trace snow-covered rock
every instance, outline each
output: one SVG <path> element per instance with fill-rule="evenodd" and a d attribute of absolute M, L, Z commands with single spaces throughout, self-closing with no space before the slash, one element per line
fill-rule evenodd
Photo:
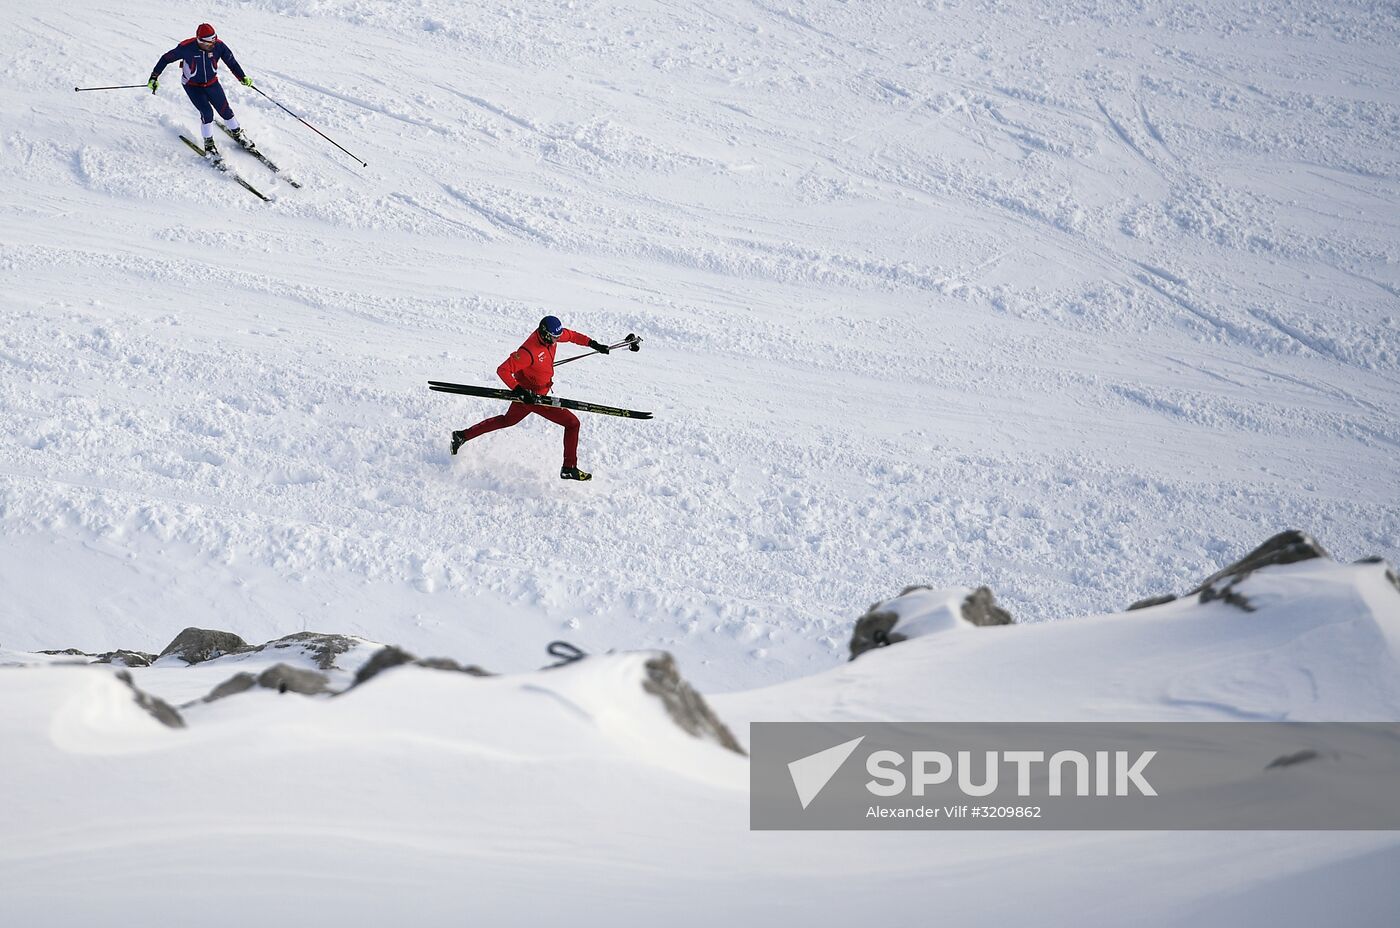
<path fill-rule="evenodd" d="M 1013 624 L 1009 613 L 997 605 L 990 588 L 937 590 L 924 586 L 911 586 L 893 599 L 875 603 L 857 621 L 849 644 L 851 660 L 870 649 L 965 626 L 981 627 Z"/>

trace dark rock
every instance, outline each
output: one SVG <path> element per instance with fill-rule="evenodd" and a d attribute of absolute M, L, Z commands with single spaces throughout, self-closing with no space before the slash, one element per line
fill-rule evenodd
<path fill-rule="evenodd" d="M 466 673 L 470 675 L 483 677 L 492 675 L 477 665 L 462 665 L 456 661 L 448 658 L 429 658 L 418 660 L 414 662 L 417 666 L 433 669 Z"/>
<path fill-rule="evenodd" d="M 119 649 L 115 651 L 104 653 L 96 658 L 95 663 L 120 664 L 129 667 L 148 667 L 155 661 L 155 656 L 150 654 Z"/>
<path fill-rule="evenodd" d="M 1265 769 L 1280 769 L 1320 758 L 1322 756 L 1317 750 L 1305 749 L 1294 753 L 1281 756 L 1270 762 Z"/>
<path fill-rule="evenodd" d="M 1235 580 L 1220 586 L 1206 586 L 1199 591 L 1199 603 L 1204 604 L 1217 600 L 1221 600 L 1227 604 L 1241 609 L 1246 612 L 1252 612 L 1256 611 L 1246 596 L 1236 591 L 1235 587 L 1239 580 Z"/>
<path fill-rule="evenodd" d="M 132 690 L 136 703 L 160 722 L 168 727 L 177 728 L 185 728 L 185 722 L 177 710 L 162 700 L 145 692 L 136 686 L 129 672 L 124 670 L 116 673 L 116 678 L 125 684 Z"/>
<path fill-rule="evenodd" d="M 893 631 L 899 616 L 893 611 L 876 611 L 873 605 L 871 610 L 857 620 L 850 644 L 850 659 L 854 660 L 859 655 L 869 650 L 906 640 L 905 636 Z"/>
<path fill-rule="evenodd" d="M 373 655 L 358 671 L 352 684 L 352 688 L 368 681 L 385 670 L 401 665 L 415 662 L 416 658 L 411 654 L 398 647 L 390 645 L 382 648 Z"/>
<path fill-rule="evenodd" d="M 1126 611 L 1132 611 L 1160 605 L 1175 601 L 1178 598 L 1173 594 L 1165 594 L 1140 600 L 1128 606 Z"/>
<path fill-rule="evenodd" d="M 896 630 L 899 618 L 895 611 L 880 608 L 887 605 L 889 601 L 873 603 L 864 615 L 857 619 L 849 646 L 851 661 L 869 650 L 905 641 L 909 637 Z M 975 626 L 982 627 L 1015 624 L 1012 615 L 997 604 L 990 588 L 981 585 L 963 600 L 960 611 L 962 619 Z M 914 592 L 934 589 L 926 585 L 907 586 L 898 596 L 902 597 Z"/>
<path fill-rule="evenodd" d="M 102 663 L 120 665 L 124 665 L 128 667 L 147 667 L 156 659 L 154 655 L 121 649 L 100 654 L 94 654 L 74 648 L 60 650 L 42 650 L 35 653 L 57 656 L 78 656 L 91 658 L 90 663 Z"/>
<path fill-rule="evenodd" d="M 410 664 L 431 669 L 461 672 L 475 676 L 491 676 L 490 673 L 475 665 L 462 665 L 453 660 L 445 658 L 433 658 L 422 660 L 396 646 L 385 646 L 378 651 L 360 668 L 350 688 L 361 685 L 385 670 L 406 664 Z"/>
<path fill-rule="evenodd" d="M 1327 558 L 1331 556 L 1310 536 L 1298 530 L 1288 530 L 1271 537 L 1243 558 L 1217 572 L 1185 595 L 1189 596 L 1202 592 L 1208 587 L 1218 586 L 1222 580 L 1241 581 L 1254 571 L 1269 566 L 1280 565 L 1318 558 Z"/>
<path fill-rule="evenodd" d="M 992 591 L 987 586 L 981 586 L 975 590 L 965 599 L 961 607 L 962 618 L 974 626 L 983 627 L 1013 624 L 1013 619 L 1009 612 L 997 605 Z"/>
<path fill-rule="evenodd" d="M 729 750 L 747 756 L 745 751 L 726 726 L 713 712 L 700 694 L 681 677 L 673 657 L 668 653 L 662 653 L 646 661 L 646 677 L 643 681 L 643 689 L 661 700 L 668 714 L 675 723 L 692 736 L 712 741 Z"/>
<path fill-rule="evenodd" d="M 329 685 L 328 677 L 316 671 L 292 667 L 285 664 L 276 664 L 263 672 L 257 679 L 258 686 L 276 690 L 280 693 L 292 692 L 304 695 L 315 695 L 327 692 Z"/>
<path fill-rule="evenodd" d="M 329 677 L 316 671 L 293 667 L 286 664 L 276 664 L 255 677 L 249 672 L 240 672 L 214 688 L 202 701 L 208 703 L 258 687 L 276 690 L 280 693 L 292 692 L 304 695 L 318 695 L 329 691 Z"/>
<path fill-rule="evenodd" d="M 354 648 L 359 642 L 347 636 L 310 632 L 299 632 L 278 639 L 260 646 L 253 650 L 284 649 L 300 645 L 310 652 L 312 658 L 321 671 L 335 669 L 335 659 Z"/>
<path fill-rule="evenodd" d="M 196 664 L 229 654 L 244 653 L 253 649 L 237 635 L 228 632 L 200 629 L 191 627 L 183 630 L 160 654 L 159 658 L 173 655 L 182 659 L 188 664 Z"/>
<path fill-rule="evenodd" d="M 1205 603 L 1219 599 L 1248 611 L 1255 611 L 1246 598 L 1233 588 L 1255 571 L 1264 567 L 1287 564 L 1317 558 L 1331 557 L 1314 538 L 1299 530 L 1287 530 L 1271 537 L 1244 557 L 1212 575 L 1182 596 L 1199 596 L 1199 601 Z M 1127 607 L 1127 612 L 1173 601 L 1176 596 L 1169 594 L 1140 600 Z"/>
<path fill-rule="evenodd" d="M 217 686 L 201 701 L 208 703 L 246 691 L 255 686 L 257 681 L 253 674 L 246 672 L 240 672 Z"/>

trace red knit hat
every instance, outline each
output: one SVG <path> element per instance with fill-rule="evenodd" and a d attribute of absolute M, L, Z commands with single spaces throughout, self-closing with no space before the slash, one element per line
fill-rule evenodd
<path fill-rule="evenodd" d="M 196 34 L 196 38 L 203 39 L 212 39 L 217 40 L 216 30 L 210 23 L 202 23 L 197 27 Z"/>

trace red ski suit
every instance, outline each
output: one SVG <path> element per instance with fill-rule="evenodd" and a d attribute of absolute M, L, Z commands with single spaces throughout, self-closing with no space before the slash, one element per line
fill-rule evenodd
<path fill-rule="evenodd" d="M 545 345 L 541 339 L 538 330 L 533 334 L 497 368 L 497 374 L 510 390 L 520 385 L 537 394 L 546 395 L 552 387 L 556 349 L 559 342 L 567 342 L 587 346 L 590 341 L 589 337 L 565 328 L 553 344 Z"/>
<path fill-rule="evenodd" d="M 536 331 L 497 368 L 497 374 L 510 390 L 520 386 L 536 394 L 545 395 L 552 389 L 556 348 L 559 341 L 587 346 L 590 341 L 589 337 L 565 328 L 553 344 L 545 345 Z M 486 419 L 466 430 L 465 441 L 469 441 L 489 432 L 515 425 L 532 413 L 563 426 L 565 430 L 563 467 L 577 467 L 577 451 L 580 423 L 575 414 L 562 408 L 518 403 L 512 403 L 504 414 Z"/>

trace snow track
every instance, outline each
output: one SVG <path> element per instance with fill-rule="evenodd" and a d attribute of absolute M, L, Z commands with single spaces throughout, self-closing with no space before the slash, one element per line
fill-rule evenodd
<path fill-rule="evenodd" d="M 321 625 L 506 668 L 529 665 L 542 642 L 563 634 L 590 648 L 667 646 L 708 689 L 780 681 L 836 662 L 850 617 L 909 582 L 989 584 L 1023 621 L 1115 609 L 1149 591 L 1174 588 L 1285 524 L 1310 528 L 1341 556 L 1400 556 L 1394 452 L 1400 441 L 1400 160 L 1400 70 L 1392 61 L 1397 22 L 1378 7 L 1282 3 L 1266 18 L 1219 3 L 1150 13 L 1115 4 L 1026 14 L 1014 5 L 537 4 L 216 2 L 208 14 L 262 88 L 369 161 L 362 170 L 258 96 L 231 85 L 232 103 L 255 140 L 307 186 L 293 192 L 250 162 L 239 167 L 280 199 L 266 206 L 198 167 L 171 135 L 195 124 L 171 72 L 159 92 L 71 93 L 112 74 L 136 78 L 193 25 L 144 0 L 119 15 L 80 3 L 0 13 L 0 46 L 13 64 L 0 119 L 0 535 L 6 580 L 38 576 L 63 595 L 28 595 L 0 621 L 5 646 L 149 647 L 189 624 L 229 627 L 252 640 Z M 657 411 L 653 423 L 585 420 L 582 463 L 598 475 L 589 487 L 558 484 L 559 430 L 536 420 L 446 455 L 447 434 L 498 408 L 426 392 L 428 378 L 491 383 L 493 368 L 546 312 L 599 339 L 642 333 L 645 351 L 562 368 L 559 394 Z M 121 593 L 83 596 L 92 575 Z"/>

